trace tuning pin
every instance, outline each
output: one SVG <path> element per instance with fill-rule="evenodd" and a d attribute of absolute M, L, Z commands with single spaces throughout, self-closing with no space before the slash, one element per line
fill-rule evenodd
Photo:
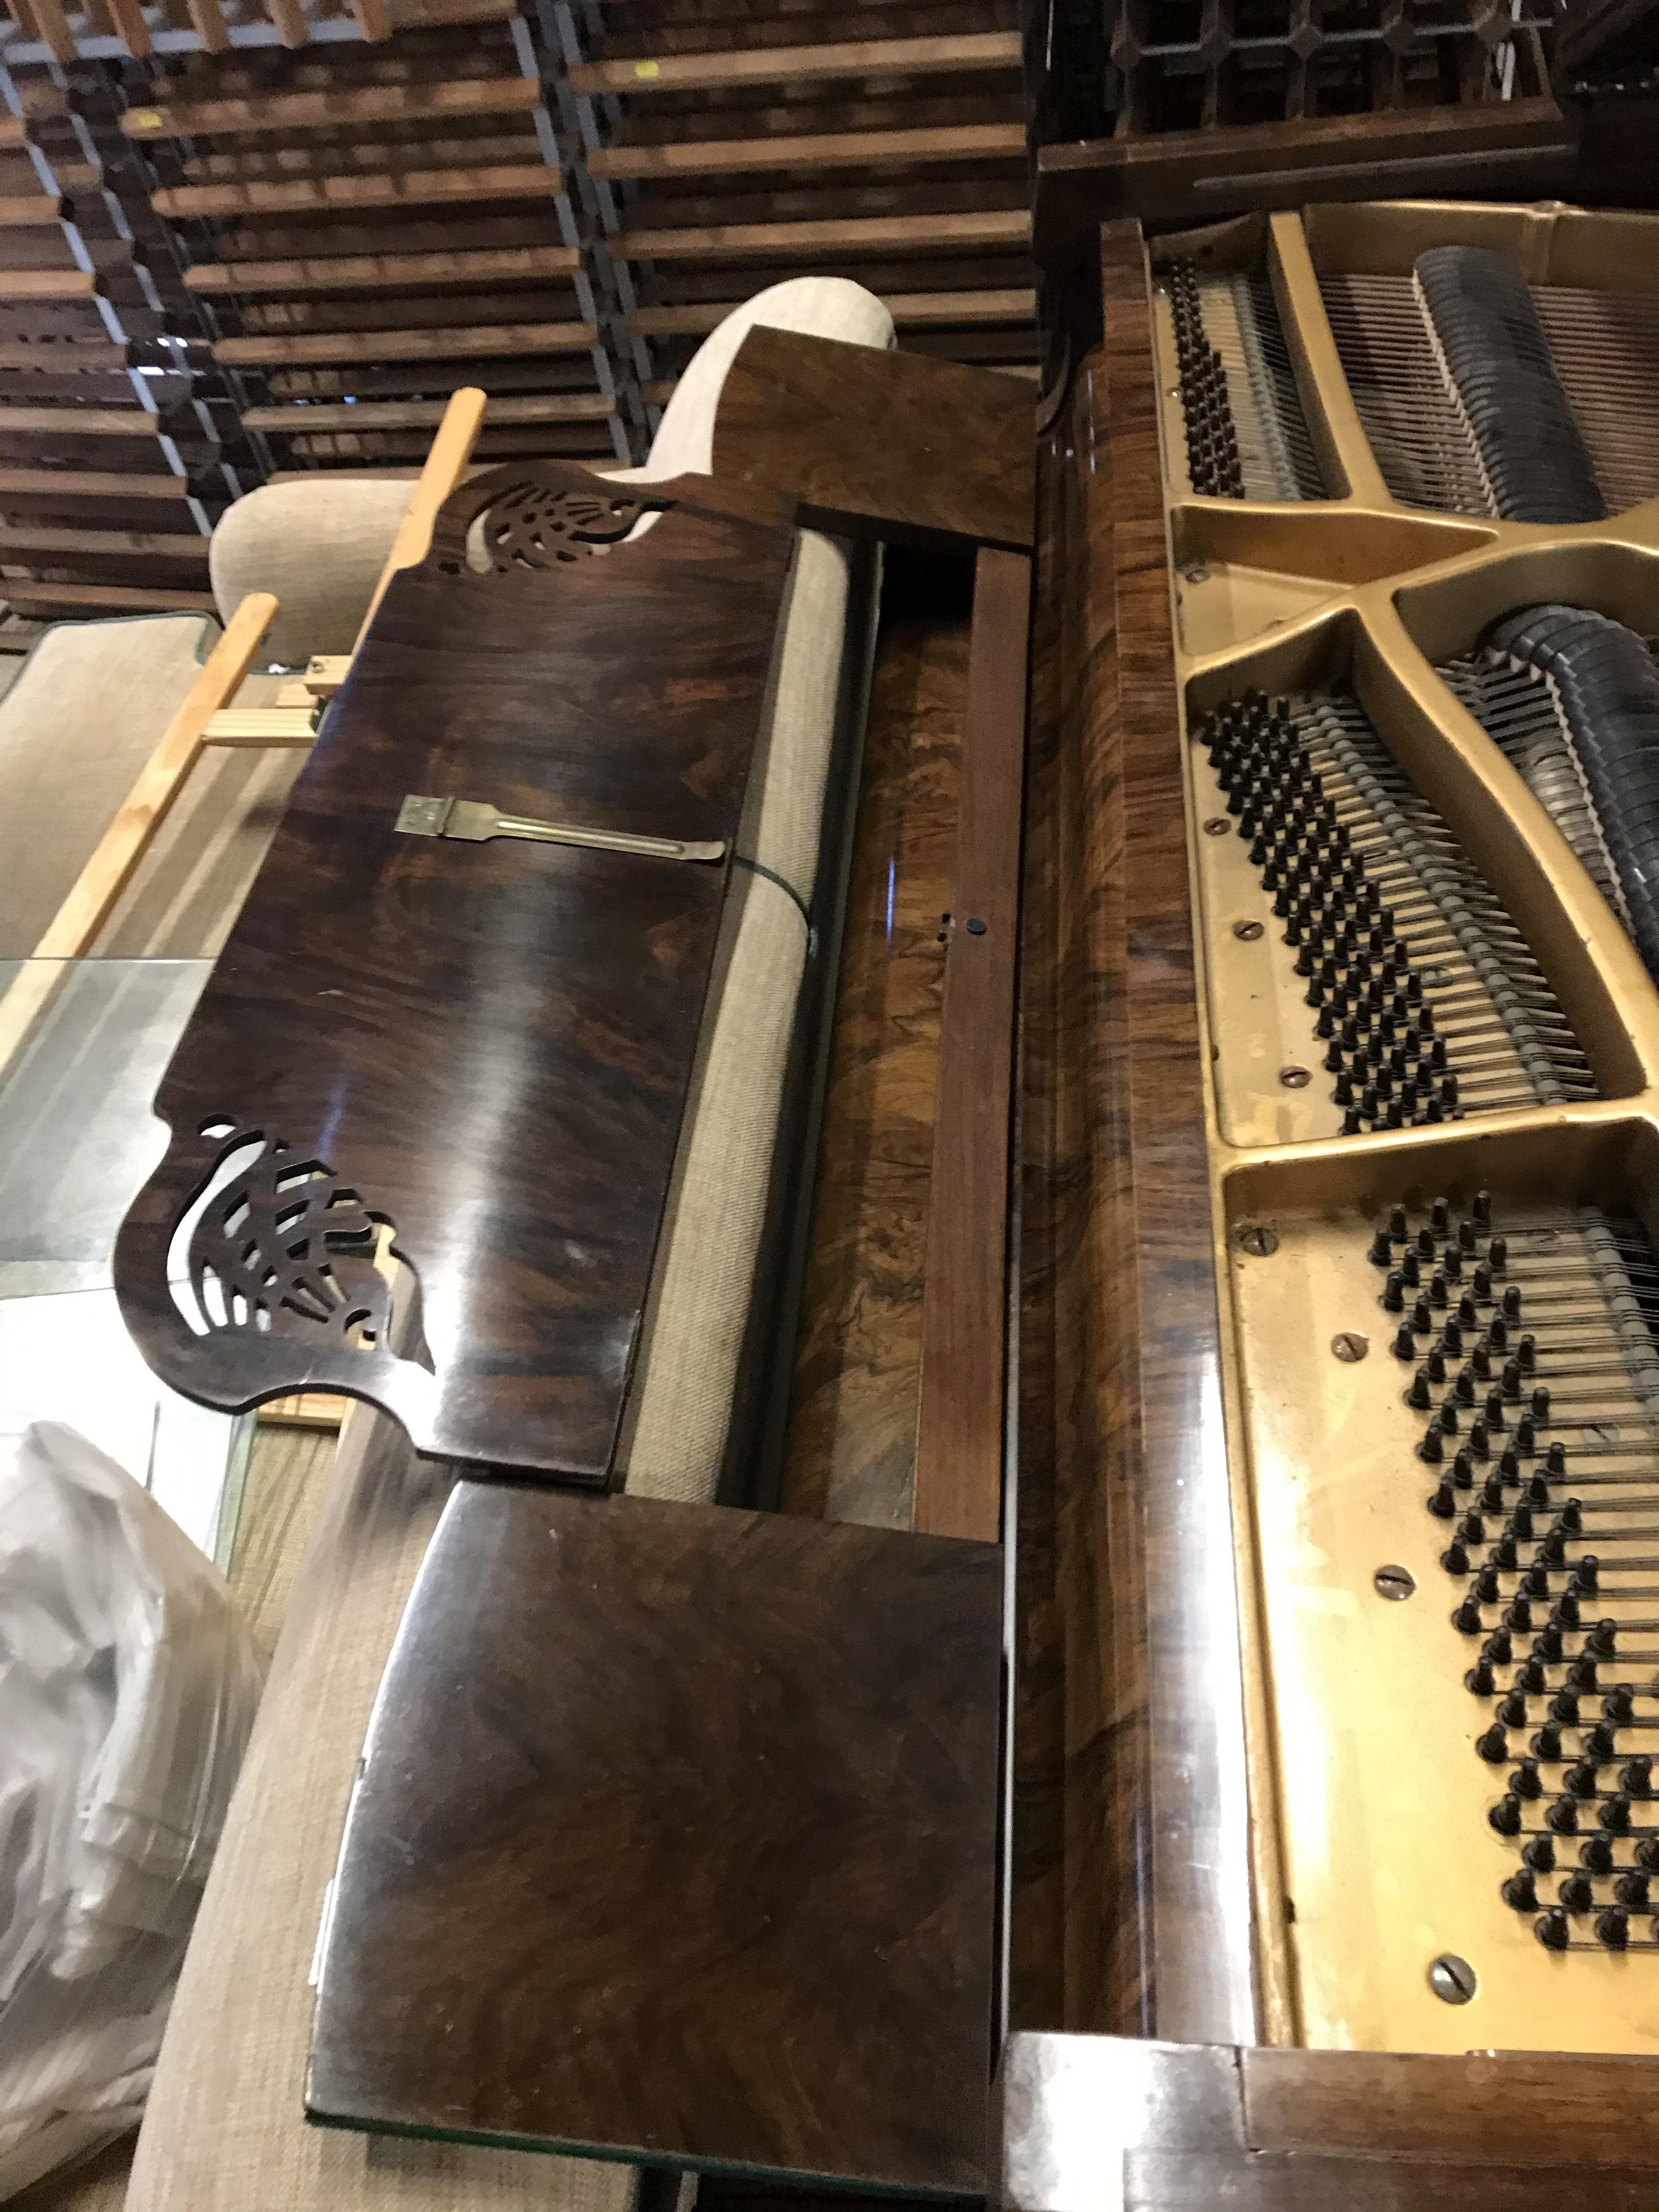
<path fill-rule="evenodd" d="M 1628 1947 L 1628 1915 L 1621 1907 L 1613 1906 L 1605 1910 L 1598 1916 L 1595 1923 L 1595 1933 L 1599 1942 L 1609 1950 L 1622 1951 Z"/>
<path fill-rule="evenodd" d="M 1504 1902 L 1518 1911 L 1532 1911 L 1537 1908 L 1538 1899 L 1534 1876 L 1530 1869 L 1523 1868 L 1505 1880 L 1502 1886 L 1501 1893 Z"/>
<path fill-rule="evenodd" d="M 1566 1950 L 1571 1943 L 1571 1928 L 1565 1914 L 1559 1906 L 1553 1906 L 1541 1915 L 1535 1925 L 1535 1931 L 1540 1942 L 1547 1948 L 1553 1950 Z"/>
<path fill-rule="evenodd" d="M 1594 1905 L 1594 1887 L 1590 1879 L 1583 1870 L 1575 1870 L 1565 1876 L 1559 1887 L 1559 1894 L 1562 1906 L 1569 1913 L 1578 1914 L 1589 1911 Z"/>

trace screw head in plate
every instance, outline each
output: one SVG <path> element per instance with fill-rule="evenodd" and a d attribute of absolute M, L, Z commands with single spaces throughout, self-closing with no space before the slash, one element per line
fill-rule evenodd
<path fill-rule="evenodd" d="M 1443 1954 L 1432 1960 L 1428 1969 L 1428 1981 L 1434 1994 L 1446 2002 L 1459 2005 L 1468 2002 L 1475 1994 L 1478 1985 L 1476 1974 L 1468 1962 L 1456 1954 Z"/>

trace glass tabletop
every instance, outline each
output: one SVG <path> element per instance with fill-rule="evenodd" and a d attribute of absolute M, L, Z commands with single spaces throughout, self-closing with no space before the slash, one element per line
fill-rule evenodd
<path fill-rule="evenodd" d="M 165 1150 L 166 1128 L 150 1109 L 153 1096 L 213 965 L 207 960 L 94 960 L 0 963 L 0 1439 L 40 1419 L 65 1420 L 142 1481 L 190 1537 L 223 1567 L 230 1560 L 253 1420 L 211 1412 L 185 1400 L 151 1375 L 127 1334 L 116 1304 L 110 1267 L 114 1240 L 126 1209 Z"/>

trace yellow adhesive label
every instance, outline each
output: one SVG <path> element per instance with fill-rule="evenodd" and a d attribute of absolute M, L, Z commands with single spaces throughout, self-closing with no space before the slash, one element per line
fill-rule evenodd
<path fill-rule="evenodd" d="M 144 131 L 155 131 L 161 127 L 163 118 L 160 112 L 153 109 L 135 110 L 130 119 L 134 128 Z"/>
<path fill-rule="evenodd" d="M 653 79 L 660 75 L 659 64 L 653 61 L 644 61 L 635 64 L 635 72 L 636 78 L 646 79 Z"/>

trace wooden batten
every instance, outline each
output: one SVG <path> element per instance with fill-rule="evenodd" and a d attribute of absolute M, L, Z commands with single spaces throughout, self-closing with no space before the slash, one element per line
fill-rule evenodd
<path fill-rule="evenodd" d="M 617 246 L 629 258 L 719 263 L 816 261 L 829 258 L 894 257 L 944 250 L 1029 246 L 1031 219 L 1024 208 L 977 212 L 710 225 L 629 226 L 618 235 Z"/>
<path fill-rule="evenodd" d="M 591 155 L 588 165 L 593 174 L 616 181 L 696 175 L 723 178 L 741 173 L 862 169 L 876 164 L 974 163 L 1023 159 L 1026 148 L 1023 125 L 995 124 L 876 131 L 849 131 L 795 137 L 760 136 L 742 140 L 675 140 L 659 143 L 618 145 L 603 149 Z"/>
<path fill-rule="evenodd" d="M 549 246 L 488 249 L 473 252 L 397 253 L 199 264 L 185 271 L 185 284 L 193 293 L 257 297 L 334 293 L 454 291 L 478 284 L 525 284 L 563 280 L 579 272 L 581 257 L 575 249 Z"/>
<path fill-rule="evenodd" d="M 584 323 L 528 323 L 397 331 L 376 331 L 308 336 L 279 336 L 220 340 L 214 347 L 215 358 L 227 366 L 275 366 L 337 362 L 371 364 L 384 362 L 464 359 L 578 353 L 592 349 L 597 335 L 594 325 Z"/>
<path fill-rule="evenodd" d="M 152 201 L 159 214 L 181 220 L 407 208 L 546 198 L 556 189 L 559 172 L 540 164 L 508 164 L 491 167 L 418 170 L 389 173 L 305 178 L 285 181 L 179 186 L 157 191 Z M 4 222 L 4 202 L 0 202 L 0 224 Z"/>

